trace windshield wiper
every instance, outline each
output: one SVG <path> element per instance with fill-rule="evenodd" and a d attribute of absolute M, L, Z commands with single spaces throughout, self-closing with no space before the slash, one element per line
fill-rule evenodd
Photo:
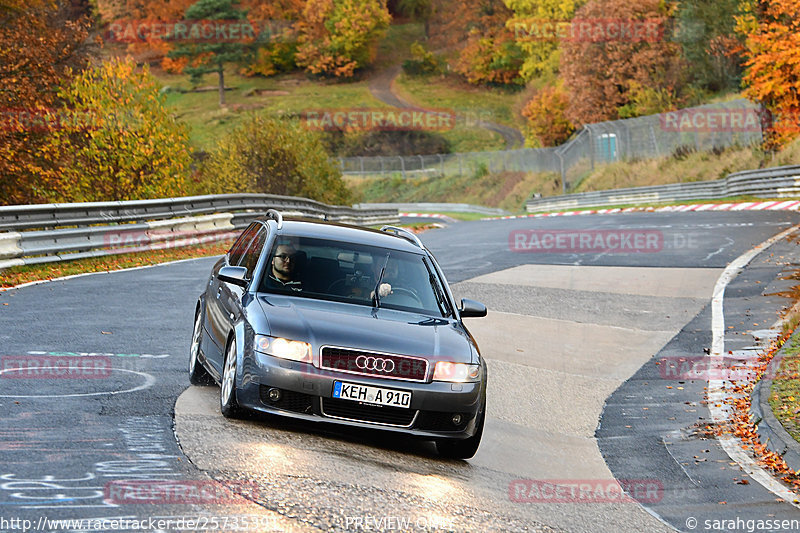
<path fill-rule="evenodd" d="M 373 303 L 374 307 L 379 308 L 380 306 L 380 298 L 379 289 L 387 266 L 389 258 L 389 254 L 387 254 L 383 265 L 381 269 L 380 274 L 373 292 Z"/>
<path fill-rule="evenodd" d="M 429 282 L 434 291 L 436 302 L 440 312 L 444 317 L 450 316 L 449 306 L 447 306 L 446 301 L 444 297 L 433 273 L 429 272 Z"/>

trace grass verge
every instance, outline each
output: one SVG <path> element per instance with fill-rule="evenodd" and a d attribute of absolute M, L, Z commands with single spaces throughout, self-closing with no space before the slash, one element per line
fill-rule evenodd
<path fill-rule="evenodd" d="M 180 248 L 174 248 L 75 260 L 56 263 L 51 263 L 13 267 L 1 272 L 0 288 L 7 288 L 30 282 L 52 279 L 67 276 L 86 273 L 111 271 L 157 264 L 184 259 L 221 255 L 227 252 L 233 242 L 228 240 Z"/>
<path fill-rule="evenodd" d="M 370 94 L 368 81 L 341 83 L 312 80 L 301 74 L 289 74 L 267 78 L 259 77 L 245 77 L 232 70 L 226 73 L 226 106 L 219 107 L 217 91 L 211 90 L 195 92 L 187 76 L 154 71 L 154 75 L 165 88 L 168 106 L 190 129 L 190 141 L 195 149 L 211 150 L 218 140 L 237 125 L 247 113 L 257 111 L 273 115 L 299 115 L 310 110 L 352 108 L 357 101 L 359 107 L 389 108 Z M 216 75 L 209 74 L 204 77 L 201 86 L 212 87 L 217 83 Z"/>
<path fill-rule="evenodd" d="M 556 174 L 538 173 L 508 172 L 487 174 L 482 172 L 476 172 L 470 175 L 404 179 L 400 176 L 382 177 L 363 177 L 345 176 L 345 182 L 362 202 L 396 202 L 407 203 L 430 202 L 464 203 L 502 208 L 514 212 L 520 212 L 523 208 L 523 204 L 533 191 L 544 191 L 551 197 L 559 186 L 559 178 Z"/>
<path fill-rule="evenodd" d="M 769 403 L 775 416 L 794 439 L 800 442 L 800 331 L 796 331 L 789 342 L 790 346 L 784 351 L 784 356 L 772 381 L 769 399 Z"/>
<path fill-rule="evenodd" d="M 505 142 L 499 134 L 480 127 L 479 121 L 489 121 L 520 129 L 522 125 L 522 119 L 516 116 L 515 109 L 519 107 L 520 93 L 505 90 L 471 86 L 450 77 L 434 76 L 413 77 L 402 74 L 394 84 L 395 92 L 407 101 L 425 108 L 434 109 L 445 109 L 456 113 L 457 119 L 454 129 L 441 133 L 450 142 L 452 152 L 492 151 L 505 149 Z"/>

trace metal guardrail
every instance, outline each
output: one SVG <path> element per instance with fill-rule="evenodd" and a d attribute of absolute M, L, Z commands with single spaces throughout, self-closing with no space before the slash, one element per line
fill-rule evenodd
<path fill-rule="evenodd" d="M 652 203 L 665 203 L 695 200 L 714 199 L 746 195 L 764 198 L 783 198 L 800 196 L 800 166 L 786 166 L 738 172 L 718 180 L 610 190 L 579 193 L 543 198 L 531 199 L 526 202 L 526 210 L 530 213 L 565 209 L 619 205 L 636 205 Z"/>
<path fill-rule="evenodd" d="M 288 215 L 299 215 L 339 222 L 363 225 L 393 224 L 398 222 L 398 210 L 390 208 L 374 208 L 362 209 L 343 206 L 332 206 L 304 198 L 257 194 L 233 194 L 134 201 L 0 206 L 0 270 L 17 265 L 53 262 L 172 247 L 179 247 L 233 238 L 255 218 L 270 209 L 276 209 Z"/>
<path fill-rule="evenodd" d="M 372 209 L 395 209 L 402 212 L 418 212 L 439 213 L 443 212 L 464 213 L 472 213 L 490 215 L 507 215 L 510 213 L 502 209 L 461 203 L 362 203 L 353 206 L 357 208 Z"/>

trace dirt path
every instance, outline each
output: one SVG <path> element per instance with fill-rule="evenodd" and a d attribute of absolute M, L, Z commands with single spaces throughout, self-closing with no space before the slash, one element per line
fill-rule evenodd
<path fill-rule="evenodd" d="M 369 88 L 371 93 L 374 97 L 382 102 L 397 108 L 407 108 L 418 107 L 401 98 L 393 89 L 393 84 L 395 80 L 400 74 L 402 70 L 398 64 L 380 71 L 371 81 Z M 497 133 L 503 138 L 506 144 L 506 149 L 520 148 L 524 146 L 524 138 L 519 130 L 493 122 L 481 120 L 477 122 L 477 126 Z"/>

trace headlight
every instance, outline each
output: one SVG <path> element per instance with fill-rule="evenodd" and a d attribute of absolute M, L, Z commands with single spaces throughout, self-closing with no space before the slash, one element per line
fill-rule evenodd
<path fill-rule="evenodd" d="M 433 379 L 435 381 L 460 382 L 473 382 L 479 380 L 481 367 L 478 365 L 440 361 L 435 364 Z"/>
<path fill-rule="evenodd" d="M 265 354 L 280 358 L 307 363 L 312 363 L 312 353 L 310 344 L 303 342 L 261 335 L 255 335 L 255 350 Z"/>

